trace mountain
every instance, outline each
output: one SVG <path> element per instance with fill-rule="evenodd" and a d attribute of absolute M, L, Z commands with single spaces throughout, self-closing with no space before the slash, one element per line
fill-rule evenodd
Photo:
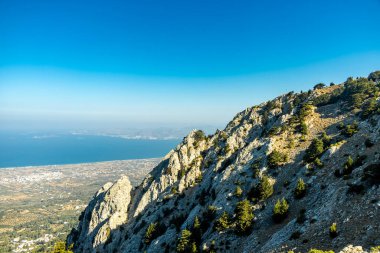
<path fill-rule="evenodd" d="M 322 84 L 315 85 L 312 91 L 298 93 L 290 92 L 273 100 L 247 109 L 237 114 L 225 129 L 209 136 L 198 130 L 194 130 L 152 170 L 138 187 L 133 188 L 126 176 L 116 182 L 104 185 L 96 194 L 80 217 L 78 226 L 67 238 L 67 245 L 72 245 L 75 252 L 301 252 L 324 252 L 319 250 L 332 250 L 336 252 L 358 252 L 375 251 L 380 242 L 380 112 L 379 104 L 380 88 L 380 71 L 370 73 L 369 78 L 349 78 L 343 84 L 326 86 Z"/>

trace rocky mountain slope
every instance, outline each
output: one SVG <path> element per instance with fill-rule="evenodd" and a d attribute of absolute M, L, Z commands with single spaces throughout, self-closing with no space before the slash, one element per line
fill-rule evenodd
<path fill-rule="evenodd" d="M 74 245 L 74 252 L 266 252 L 308 252 L 312 249 L 331 250 L 338 252 L 368 252 L 380 244 L 380 112 L 379 106 L 380 84 L 380 71 L 370 73 L 369 78 L 349 78 L 343 84 L 326 86 L 320 83 L 308 92 L 295 93 L 291 92 L 268 102 L 247 109 L 237 114 L 224 130 L 207 137 L 201 131 L 193 131 L 152 170 L 138 187 L 133 188 L 126 176 L 114 183 L 106 184 L 98 191 L 81 216 L 79 224 L 67 238 L 67 245 Z"/>

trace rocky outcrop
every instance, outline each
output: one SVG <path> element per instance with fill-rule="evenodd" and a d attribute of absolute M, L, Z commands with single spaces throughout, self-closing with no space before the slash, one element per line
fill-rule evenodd
<path fill-rule="evenodd" d="M 106 184 L 95 196 L 81 216 L 78 227 L 72 231 L 67 240 L 68 244 L 73 244 L 75 252 L 272 252 L 307 252 L 312 248 L 345 252 L 364 252 L 372 246 L 379 245 L 380 224 L 376 217 L 380 217 L 380 190 L 378 178 L 380 139 L 379 85 L 370 78 L 348 79 L 346 83 L 298 94 L 291 92 L 266 103 L 246 109 L 235 116 L 225 129 L 209 136 L 198 130 L 194 130 L 153 169 L 139 186 L 132 189 L 127 178 L 122 178 L 114 184 Z M 280 220 L 273 218 L 275 205 L 279 200 L 287 202 L 288 207 Z M 300 180 L 306 184 L 302 196 L 294 194 Z M 355 101 L 359 98 L 363 99 L 361 108 Z M 330 232 L 333 222 L 338 230 Z"/>
<path fill-rule="evenodd" d="M 91 249 L 109 242 L 111 231 L 115 231 L 120 226 L 128 221 L 128 216 L 127 212 L 131 199 L 131 195 L 132 186 L 127 176 L 124 176 L 114 184 L 110 183 L 105 184 L 95 195 L 93 199 L 82 213 L 80 218 L 80 222 L 78 227 L 78 231 L 74 230 L 68 238 L 68 243 L 70 244 L 74 243 L 82 245 L 76 250 L 83 251 L 91 251 Z"/>

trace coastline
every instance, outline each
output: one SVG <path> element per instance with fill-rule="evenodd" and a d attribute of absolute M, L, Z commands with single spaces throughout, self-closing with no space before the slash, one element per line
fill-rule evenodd
<path fill-rule="evenodd" d="M 108 163 L 112 163 L 136 161 L 142 161 L 159 160 L 163 158 L 161 157 L 154 157 L 150 158 L 142 158 L 132 159 L 112 160 L 100 161 L 90 162 L 70 163 L 55 164 L 43 165 L 38 165 L 22 166 L 2 167 L 0 167 L 0 171 L 4 169 L 4 170 L 13 169 L 35 169 L 49 167 L 62 167 L 66 166 L 83 165 L 95 165 L 99 164 L 99 165 Z"/>

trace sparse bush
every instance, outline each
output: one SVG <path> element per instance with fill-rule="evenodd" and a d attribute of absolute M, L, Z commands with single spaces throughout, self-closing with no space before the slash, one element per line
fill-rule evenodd
<path fill-rule="evenodd" d="M 304 197 L 306 194 L 306 189 L 307 187 L 302 178 L 299 178 L 297 182 L 296 188 L 295 188 L 294 192 L 295 198 L 299 199 Z"/>
<path fill-rule="evenodd" d="M 227 230 L 230 226 L 230 218 L 227 212 L 223 212 L 219 219 L 216 221 L 215 225 L 215 229 L 219 232 L 221 232 Z"/>
<path fill-rule="evenodd" d="M 281 199 L 283 200 L 278 199 L 274 207 L 273 212 L 273 219 L 276 223 L 280 223 L 281 222 L 287 217 L 288 213 L 289 205 L 287 201 L 283 198 Z"/>
<path fill-rule="evenodd" d="M 380 246 L 374 246 L 376 247 L 372 247 L 371 246 L 370 253 L 380 253 Z M 379 73 L 380 75 L 380 70 Z"/>
<path fill-rule="evenodd" d="M 351 173 L 353 169 L 353 166 L 354 162 L 351 156 L 348 156 L 347 160 L 344 165 L 343 171 L 344 175 L 347 175 Z"/>
<path fill-rule="evenodd" d="M 338 234 L 337 228 L 337 224 L 336 223 L 332 223 L 332 224 L 329 229 L 329 234 L 331 238 L 335 238 Z"/>
<path fill-rule="evenodd" d="M 279 151 L 275 150 L 273 150 L 268 156 L 268 166 L 271 168 L 276 168 L 281 165 L 287 162 L 288 160 L 288 155 Z"/>
<path fill-rule="evenodd" d="M 235 191 L 234 195 L 238 197 L 241 197 L 243 192 L 243 191 L 240 186 L 237 186 L 235 190 Z"/>
<path fill-rule="evenodd" d="M 248 200 L 245 200 L 238 202 L 235 210 L 236 220 L 236 232 L 239 234 L 247 234 L 251 229 L 253 221 L 254 215 L 252 211 L 251 205 L 249 201 Z"/>
<path fill-rule="evenodd" d="M 314 161 L 314 163 L 318 168 L 322 168 L 324 165 L 322 161 L 318 158 L 317 157 Z"/>

